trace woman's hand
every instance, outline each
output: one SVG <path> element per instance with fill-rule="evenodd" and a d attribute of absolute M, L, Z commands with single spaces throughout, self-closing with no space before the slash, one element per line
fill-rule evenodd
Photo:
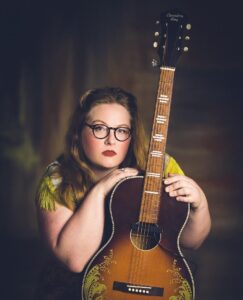
<path fill-rule="evenodd" d="M 102 178 L 95 186 L 96 189 L 98 189 L 98 192 L 104 197 L 107 195 L 114 186 L 117 183 L 124 178 L 137 175 L 138 174 L 138 170 L 133 168 L 123 168 L 121 169 L 117 169 L 111 172 Z"/>
<path fill-rule="evenodd" d="M 174 197 L 179 201 L 190 203 L 193 210 L 200 208 L 206 204 L 207 200 L 205 195 L 202 190 L 196 182 L 190 178 L 183 175 L 171 174 L 169 174 L 169 177 L 164 180 L 164 184 L 166 185 L 165 191 L 169 193 L 169 196 Z"/>
<path fill-rule="evenodd" d="M 171 197 L 175 197 L 177 201 L 181 201 L 183 202 L 190 203 L 191 207 L 189 218 L 183 231 L 180 240 L 182 245 L 187 248 L 192 248 L 197 249 L 202 243 L 205 239 L 209 233 L 211 228 L 211 220 L 209 211 L 208 204 L 205 194 L 196 182 L 190 178 L 182 175 L 169 174 L 169 177 L 164 180 L 166 186 L 165 190 L 168 192 Z"/>

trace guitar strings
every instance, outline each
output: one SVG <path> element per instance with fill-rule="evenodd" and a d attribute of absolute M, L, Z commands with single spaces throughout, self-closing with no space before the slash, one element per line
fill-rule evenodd
<path fill-rule="evenodd" d="M 144 244 L 146 237 L 145 235 L 146 231 L 146 225 L 145 212 L 147 209 L 148 203 L 151 203 L 150 198 L 148 194 L 147 200 L 149 201 L 145 201 L 145 199 L 142 199 L 142 208 L 141 206 L 142 214 L 138 224 L 138 228 L 134 230 L 136 230 L 135 243 L 136 243 L 138 248 L 143 249 L 145 242 Z M 130 277 L 130 282 L 132 283 L 136 283 L 137 281 L 136 275 L 140 273 L 141 273 L 141 269 L 142 261 L 143 256 L 141 255 L 140 251 L 136 249 L 137 250 L 133 250 L 133 256 L 131 268 Z M 152 148 L 152 136 L 151 139 L 150 148 Z M 146 168 L 150 168 L 149 164 Z M 150 159 L 149 162 L 147 163 L 150 163 Z M 147 245 L 144 246 L 147 247 Z"/>
<path fill-rule="evenodd" d="M 148 206 L 150 206 L 151 200 L 149 195 L 148 194 L 147 200 L 146 202 L 146 197 L 144 200 L 143 198 L 142 215 L 142 219 L 140 223 L 138 225 L 138 247 L 141 249 L 145 248 L 146 249 L 148 247 L 147 242 L 149 242 L 145 239 L 148 239 L 146 235 L 146 231 L 148 231 L 148 229 L 146 225 L 147 223 L 145 218 L 146 216 L 145 212 L 147 211 Z M 139 274 L 141 274 L 143 262 L 142 263 L 143 257 L 140 251 L 139 251 L 137 256 L 135 258 L 136 262 L 135 263 L 136 269 L 140 272 L 134 272 L 134 275 L 132 279 L 133 281 L 136 279 L 136 275 Z M 150 149 L 152 149 L 153 148 L 152 137 L 151 138 Z M 149 168 L 150 170 L 150 166 L 148 165 L 147 168 L 148 169 Z M 151 162 L 149 159 L 148 164 L 149 164 Z M 154 129 L 153 127 L 153 131 L 154 133 Z M 146 179 L 148 178 L 146 177 L 145 177 Z M 156 109 L 157 111 L 157 106 Z M 156 115 L 156 110 L 155 113 Z M 145 187 L 147 190 L 146 186 Z"/>
<path fill-rule="evenodd" d="M 150 229 L 149 231 L 150 223 L 152 218 L 153 220 L 154 208 L 154 203 L 156 200 L 156 195 L 150 194 L 148 194 L 144 201 L 143 219 L 145 222 L 141 224 L 141 231 L 143 240 L 142 242 L 145 249 L 147 249 L 151 246 L 147 244 L 150 243 Z M 145 258 L 140 251 L 139 256 L 140 256 L 138 269 L 142 272 L 138 272 L 138 274 L 145 274 L 142 271 L 144 264 L 144 262 Z M 147 169 L 154 171 L 155 167 L 155 159 L 153 158 L 149 159 Z M 148 190 L 150 191 L 150 190 L 154 191 L 154 179 L 150 181 L 153 184 L 149 184 L 148 177 L 146 177 L 146 182 L 148 186 Z M 151 135 L 150 150 L 149 156 L 151 152 L 155 147 L 155 141 L 154 143 L 153 138 Z M 154 119 L 159 113 L 159 104 L 157 99 L 155 113 Z M 161 92 L 161 87 L 163 81 L 161 81 L 162 75 L 161 73 L 161 75 L 159 83 L 158 98 Z M 153 122 L 153 129 L 152 131 L 153 133 L 157 132 L 157 126 L 156 122 Z M 145 220 L 147 216 L 149 220 Z"/>
<path fill-rule="evenodd" d="M 143 249 L 143 248 L 147 249 L 150 247 L 151 237 L 151 226 L 147 220 L 146 216 L 147 216 L 154 221 L 151 223 L 157 223 L 158 217 L 159 202 L 158 200 L 155 202 L 154 195 L 148 194 L 144 200 L 143 198 L 142 208 L 142 212 L 136 233 L 135 239 L 137 244 L 138 244 L 138 248 Z M 131 264 L 129 279 L 130 283 L 141 283 L 139 276 L 139 274 L 143 274 L 143 281 L 144 279 L 144 272 L 141 272 L 144 268 L 146 261 L 144 263 L 144 256 L 142 251 L 134 248 L 133 250 Z M 158 98 L 161 94 L 165 94 L 169 96 L 166 87 L 168 87 L 166 74 L 172 72 L 163 70 L 161 73 L 160 82 L 159 80 Z M 168 107 L 157 102 L 155 113 L 155 117 L 156 115 L 168 116 Z M 150 160 L 149 159 L 147 168 L 154 170 L 157 170 L 156 166 L 158 166 L 157 158 L 154 158 Z M 163 131 L 163 127 L 159 128 L 163 125 L 156 124 L 154 121 L 153 127 L 154 125 L 153 132 L 158 130 Z M 153 141 L 151 136 L 150 150 L 155 149 L 163 152 L 164 149 L 157 149 Z M 158 188 L 153 179 L 151 188 Z M 160 186 L 159 189 L 162 188 L 162 178 L 160 178 L 159 183 Z M 155 207 L 154 202 L 157 203 Z M 164 157 L 161 158 L 164 159 Z M 163 176 L 163 174 L 160 175 Z"/>

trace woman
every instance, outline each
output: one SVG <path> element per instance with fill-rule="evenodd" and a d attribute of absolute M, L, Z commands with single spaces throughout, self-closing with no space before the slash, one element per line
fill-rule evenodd
<path fill-rule="evenodd" d="M 106 196 L 116 184 L 123 178 L 136 175 L 145 169 L 147 148 L 145 134 L 138 114 L 135 96 L 118 88 L 103 88 L 91 90 L 84 94 L 73 115 L 67 135 L 65 152 L 62 158 L 50 165 L 40 185 L 37 195 L 37 204 L 40 227 L 43 238 L 54 257 L 73 273 L 78 273 L 82 271 L 86 264 L 99 247 L 102 241 L 105 218 L 104 205 Z M 196 182 L 185 176 L 173 158 L 166 156 L 165 178 L 166 190 L 170 196 L 175 196 L 177 200 L 190 203 L 192 209 L 186 226 L 181 236 L 181 243 L 184 247 L 193 248 L 199 247 L 210 231 L 211 222 L 206 197 Z"/>

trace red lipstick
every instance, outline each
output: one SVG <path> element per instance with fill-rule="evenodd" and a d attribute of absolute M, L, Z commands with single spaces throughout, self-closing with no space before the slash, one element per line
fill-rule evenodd
<path fill-rule="evenodd" d="M 101 153 L 104 154 L 102 155 L 109 157 L 115 156 L 116 154 L 116 152 L 112 150 L 107 150 Z"/>

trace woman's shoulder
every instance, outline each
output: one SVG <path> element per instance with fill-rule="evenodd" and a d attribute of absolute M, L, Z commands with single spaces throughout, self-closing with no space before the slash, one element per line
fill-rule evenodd
<path fill-rule="evenodd" d="M 58 188 L 62 181 L 62 178 L 60 174 L 60 167 L 61 165 L 59 161 L 54 161 L 46 167 L 44 174 L 41 179 L 37 190 L 36 200 L 37 204 L 39 207 L 50 211 L 55 210 L 55 202 L 60 202 L 59 199 L 57 192 L 57 188 Z"/>

